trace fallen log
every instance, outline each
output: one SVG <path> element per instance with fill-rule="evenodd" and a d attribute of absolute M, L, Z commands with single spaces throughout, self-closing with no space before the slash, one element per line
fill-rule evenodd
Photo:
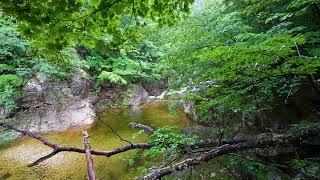
<path fill-rule="evenodd" d="M 297 147 L 302 146 L 302 141 L 310 137 L 318 136 L 320 132 L 320 127 L 319 125 L 315 127 L 304 131 L 296 135 L 289 135 L 265 140 L 257 141 L 246 142 L 242 142 L 235 144 L 230 145 L 226 144 L 220 147 L 215 148 L 207 152 L 206 152 L 199 156 L 193 158 L 189 158 L 182 161 L 173 165 L 158 169 L 152 170 L 140 179 L 147 180 L 152 180 L 159 179 L 164 176 L 171 174 L 178 171 L 184 170 L 188 168 L 208 161 L 218 156 L 249 149 L 256 148 L 267 148 L 279 146 L 284 147 Z"/>
<path fill-rule="evenodd" d="M 245 142 L 252 139 L 256 139 L 254 137 L 252 138 L 243 138 L 235 140 L 231 139 L 222 139 L 221 141 L 217 140 L 211 139 L 200 140 L 200 141 L 190 145 L 188 146 L 192 149 L 195 149 L 209 147 L 216 147 L 220 145 L 229 144 L 236 144 L 241 142 Z"/>

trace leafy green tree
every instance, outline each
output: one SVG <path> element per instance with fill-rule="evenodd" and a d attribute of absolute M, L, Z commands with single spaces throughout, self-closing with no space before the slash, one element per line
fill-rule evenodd
<path fill-rule="evenodd" d="M 156 42 L 156 37 L 162 37 L 157 41 L 167 54 L 162 61 L 169 65 L 171 73 L 174 77 L 172 87 L 188 86 L 190 90 L 199 86 L 206 91 L 195 93 L 191 93 L 185 97 L 194 101 L 200 119 L 209 122 L 225 119 L 241 119 L 245 120 L 254 119 L 277 108 L 279 105 L 287 103 L 288 98 L 295 95 L 301 88 L 303 83 L 307 82 L 319 92 L 319 86 L 316 80 L 319 76 L 320 60 L 318 55 L 319 47 L 319 15 L 316 7 L 320 7 L 318 1 L 265 1 L 260 3 L 253 1 L 211 0 L 202 5 L 196 11 L 192 12 L 191 16 L 173 28 L 167 27 L 159 30 L 157 35 L 149 37 Z M 311 19 L 306 22 L 306 18 Z"/>
<path fill-rule="evenodd" d="M 151 42 L 142 40 L 138 43 L 126 42 L 121 45 L 122 46 L 115 47 L 111 50 L 107 50 L 107 52 L 97 48 L 89 50 L 85 61 L 88 69 L 92 76 L 96 78 L 99 84 L 103 84 L 105 82 L 110 82 L 114 84 L 120 84 L 135 83 L 152 82 L 158 80 L 162 78 L 161 73 L 161 67 L 158 63 L 158 59 L 162 56 L 160 52 L 155 50 L 158 48 Z M 105 43 L 105 47 L 111 44 Z M 102 46 L 100 43 L 100 48 Z"/>
<path fill-rule="evenodd" d="M 14 102 L 18 96 L 17 89 L 22 86 L 23 82 L 22 76 L 29 73 L 31 69 L 28 68 L 28 62 L 26 62 L 26 50 L 29 44 L 27 40 L 21 38 L 16 31 L 16 25 L 13 18 L 6 16 L 0 11 L 0 107 L 2 111 L 10 112 L 15 106 Z"/>
<path fill-rule="evenodd" d="M 122 35 L 127 33 L 127 37 L 135 35 L 134 31 L 130 30 L 121 33 L 123 18 L 130 19 L 137 19 L 136 24 L 141 27 L 147 19 L 151 20 L 160 24 L 172 24 L 182 17 L 183 12 L 189 12 L 189 6 L 194 0 L 149 0 L 145 1 L 137 0 L 128 1 L 116 0 L 98 0 L 94 1 L 80 0 L 63 0 L 53 1 L 31 0 L 14 1 L 10 0 L 4 0 L 0 2 L 0 7 L 6 13 L 15 17 L 19 20 L 19 29 L 22 34 L 32 40 L 32 45 L 45 53 L 49 50 L 60 50 L 69 45 L 74 46 L 80 43 L 88 47 L 94 47 L 97 40 L 101 40 L 107 33 L 117 40 Z"/>
<path fill-rule="evenodd" d="M 6 15 L 0 11 L 0 83 L 0 109 L 8 112 L 15 108 L 15 102 L 23 96 L 22 89 L 30 78 L 48 79 L 55 80 L 61 80 L 70 77 L 70 74 L 75 67 L 81 66 L 74 50 L 70 49 L 66 49 L 58 54 L 53 53 L 49 56 L 41 56 L 35 55 L 34 49 L 30 48 L 30 42 L 21 36 L 17 31 L 17 23 L 15 19 Z M 63 59 L 63 61 L 58 61 L 64 65 L 55 63 L 51 60 L 55 58 L 59 55 L 58 59 Z"/>

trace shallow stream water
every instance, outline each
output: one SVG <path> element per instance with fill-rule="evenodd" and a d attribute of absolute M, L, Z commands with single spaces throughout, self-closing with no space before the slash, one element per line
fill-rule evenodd
<path fill-rule="evenodd" d="M 40 157 L 50 153 L 52 150 L 38 141 L 28 137 L 24 137 L 15 141 L 7 148 L 0 150 L 0 179 L 74 179 L 86 179 L 86 164 L 84 154 L 68 152 L 63 152 L 58 154 L 46 161 L 32 168 L 26 166 Z M 147 136 L 143 135 L 133 139 L 132 135 L 140 130 L 128 128 L 129 122 L 139 122 L 150 126 L 156 128 L 168 125 L 174 125 L 180 128 L 192 126 L 192 122 L 185 115 L 182 110 L 178 110 L 175 116 L 171 116 L 165 103 L 159 103 L 145 106 L 139 109 L 131 110 L 107 110 L 97 115 L 101 118 L 92 127 L 87 129 L 90 136 L 91 145 L 93 149 L 102 150 L 108 150 L 129 144 L 120 140 L 105 124 L 106 123 L 112 127 L 121 137 L 135 143 L 147 141 Z M 98 156 L 93 156 L 95 172 L 98 179 L 132 179 L 138 176 L 138 171 L 134 168 L 129 168 L 124 158 L 132 152 L 121 153 L 112 157 Z M 82 147 L 82 137 L 81 133 L 83 129 L 74 129 L 64 132 L 45 134 L 44 136 L 51 141 L 61 145 Z"/>

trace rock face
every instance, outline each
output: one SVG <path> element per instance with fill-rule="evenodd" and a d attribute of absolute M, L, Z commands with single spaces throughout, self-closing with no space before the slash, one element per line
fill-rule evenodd
<path fill-rule="evenodd" d="M 126 104 L 134 108 L 135 108 L 147 102 L 149 97 L 149 95 L 147 91 L 142 87 L 137 85 L 136 85 L 129 89 L 129 91 L 130 97 L 125 100 Z"/>
<path fill-rule="evenodd" d="M 73 94 L 76 95 L 87 94 L 92 90 L 93 84 L 92 80 L 88 74 L 83 70 L 81 69 L 77 69 L 74 75 L 71 80 L 70 85 L 70 89 L 71 89 Z"/>
<path fill-rule="evenodd" d="M 48 79 L 40 79 L 36 78 L 30 79 L 23 89 L 25 93 L 25 96 L 20 103 L 20 107 L 25 108 L 32 108 L 39 107 L 45 105 L 51 105 L 56 104 L 63 103 L 71 99 L 83 98 L 87 97 L 92 88 L 93 83 L 88 74 L 84 71 L 80 69 L 77 69 L 74 74 L 70 81 L 56 82 L 49 81 Z"/>
<path fill-rule="evenodd" d="M 182 100 L 181 102 L 185 113 L 191 118 L 195 120 L 197 120 L 196 112 L 195 110 L 193 101 L 188 101 Z"/>
<path fill-rule="evenodd" d="M 55 131 L 63 131 L 75 127 L 87 126 L 91 125 L 94 121 L 95 117 L 95 111 L 93 107 L 91 99 L 87 98 L 82 100 L 79 99 L 61 104 L 47 105 L 36 108 L 31 108 L 27 110 L 18 112 L 16 116 L 13 119 L 16 125 L 21 128 L 30 130 L 34 132 L 39 132 L 43 133 Z"/>
<path fill-rule="evenodd" d="M 150 96 L 155 96 L 153 97 L 159 96 L 165 91 L 168 86 L 168 79 L 163 79 L 152 83 L 148 82 L 147 84 L 146 82 L 141 85 L 148 91 L 148 92 Z"/>
<path fill-rule="evenodd" d="M 218 129 L 219 128 L 212 127 L 208 127 L 200 125 L 195 125 L 195 126 L 183 128 L 182 130 L 183 134 L 187 135 L 188 136 L 196 136 L 201 138 L 202 139 L 218 139 L 217 135 Z"/>
<path fill-rule="evenodd" d="M 18 127 L 36 132 L 63 131 L 76 126 L 87 126 L 93 123 L 95 118 L 95 111 L 92 103 L 95 101 L 95 97 L 89 95 L 92 86 L 92 82 L 89 76 L 82 70 L 78 68 L 69 82 L 65 81 L 61 82 L 54 82 L 44 79 L 39 79 L 35 78 L 30 80 L 26 85 L 24 89 L 26 95 L 19 105 L 21 109 L 12 120 Z"/>

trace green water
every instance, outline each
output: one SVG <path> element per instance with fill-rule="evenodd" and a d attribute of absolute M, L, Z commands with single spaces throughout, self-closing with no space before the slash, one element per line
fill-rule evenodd
<path fill-rule="evenodd" d="M 11 146 L 0 151 L 0 179 L 85 179 L 86 173 L 86 164 L 84 154 L 66 152 L 60 153 L 46 161 L 35 167 L 31 168 L 25 166 L 38 158 L 51 152 L 51 149 L 43 145 L 39 142 L 29 137 L 25 137 L 15 141 Z M 139 131 L 128 127 L 128 122 L 140 122 L 149 125 L 154 128 L 161 127 L 165 125 L 175 125 L 180 128 L 191 126 L 192 122 L 186 117 L 182 110 L 179 110 L 174 117 L 170 115 L 166 104 L 154 104 L 134 110 L 107 110 L 99 114 L 101 121 L 109 124 L 123 138 L 135 142 L 147 142 L 147 136 L 143 135 L 136 139 L 132 139 L 132 134 Z M 97 179 L 132 179 L 138 175 L 136 168 L 129 168 L 124 158 L 133 152 L 127 152 L 110 157 L 100 156 L 94 156 L 94 166 Z M 108 150 L 127 144 L 119 139 L 104 123 L 97 121 L 94 126 L 88 129 L 92 148 L 99 150 Z M 58 144 L 70 146 L 75 146 L 82 147 L 82 137 L 81 133 L 82 129 L 74 129 L 66 132 L 56 133 L 52 133 L 44 135 L 47 139 Z"/>

